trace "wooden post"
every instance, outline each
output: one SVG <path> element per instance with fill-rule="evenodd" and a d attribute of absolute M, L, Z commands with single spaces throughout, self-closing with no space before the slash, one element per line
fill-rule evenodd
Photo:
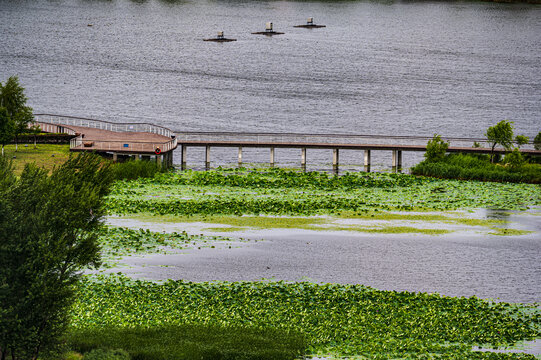
<path fill-rule="evenodd" d="M 306 148 L 302 148 L 301 151 L 301 165 L 304 169 L 306 166 Z"/>
<path fill-rule="evenodd" d="M 207 145 L 206 147 L 205 156 L 205 167 L 208 171 L 210 168 L 210 146 Z"/>
<path fill-rule="evenodd" d="M 270 149 L 270 166 L 273 167 L 274 167 L 275 159 L 275 149 L 276 148 L 272 147 Z"/>
<path fill-rule="evenodd" d="M 241 167 L 242 163 L 242 147 L 239 147 L 238 150 L 238 166 Z"/>
<path fill-rule="evenodd" d="M 182 145 L 181 148 L 181 168 L 183 171 L 186 167 L 187 150 L 187 146 L 186 145 Z"/>

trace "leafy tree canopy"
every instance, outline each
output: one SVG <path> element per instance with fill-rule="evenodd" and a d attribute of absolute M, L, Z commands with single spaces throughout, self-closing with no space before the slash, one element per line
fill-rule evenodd
<path fill-rule="evenodd" d="M 32 108 L 26 105 L 27 98 L 24 93 L 24 88 L 19 84 L 19 80 L 17 76 L 10 76 L 4 84 L 0 83 L 0 108 L 4 108 L 11 123 L 10 127 L 11 131 L 7 128 L 3 128 L 0 124 L 0 139 L 9 138 L 9 142 L 13 137 L 17 138 L 19 134 L 25 132 L 29 125 L 33 120 L 33 112 Z M 2 146 L 5 144 L 3 141 Z"/>
<path fill-rule="evenodd" d="M 19 179 L 13 175 L 10 164 L 4 157 L 0 158 L 0 264 L 0 359 L 37 359 L 39 353 L 47 353 L 54 350 L 67 324 L 67 312 L 73 300 L 74 287 L 82 269 L 88 266 L 99 266 L 100 259 L 95 230 L 101 225 L 105 210 L 104 197 L 108 192 L 112 180 L 110 168 L 93 154 L 83 154 L 77 157 L 72 157 L 48 176 L 46 171 L 27 164 Z"/>

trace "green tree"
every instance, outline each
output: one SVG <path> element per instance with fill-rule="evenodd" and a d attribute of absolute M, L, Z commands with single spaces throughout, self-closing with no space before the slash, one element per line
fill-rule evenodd
<path fill-rule="evenodd" d="M 522 154 L 518 148 L 515 148 L 513 151 L 505 155 L 504 160 L 503 158 L 503 163 L 511 167 L 512 168 L 518 168 L 524 164 L 525 160 Z"/>
<path fill-rule="evenodd" d="M 12 139 L 14 135 L 14 129 L 15 127 L 13 122 L 7 111 L 7 109 L 3 107 L 0 107 L 0 143 L 2 147 L 1 153 L 3 158 L 4 154 L 4 149 L 5 145 L 9 143 Z"/>
<path fill-rule="evenodd" d="M 491 162 L 493 162 L 494 156 L 494 151 L 495 147 L 499 144 L 506 150 L 510 150 L 513 144 L 513 123 L 506 120 L 503 120 L 494 126 L 488 128 L 485 134 L 491 147 L 491 152 L 490 156 Z"/>
<path fill-rule="evenodd" d="M 449 143 L 442 140 L 440 135 L 435 134 L 433 139 L 429 140 L 427 144 L 427 149 L 424 155 L 428 162 L 435 162 L 443 160 L 445 156 L 447 150 L 449 146 Z"/>
<path fill-rule="evenodd" d="M 24 360 L 37 359 L 39 355 L 54 352 L 68 323 L 68 310 L 72 303 L 75 285 L 83 268 L 90 266 L 98 266 L 100 259 L 95 230 L 101 226 L 104 213 L 104 196 L 108 193 L 112 179 L 110 167 L 103 164 L 100 158 L 91 154 L 84 154 L 71 158 L 64 164 L 54 170 L 49 177 L 44 170 L 28 164 L 18 179 L 14 177 L 6 158 L 0 159 L 0 174 L 6 174 L 8 180 L 0 181 L 0 359 Z"/>
<path fill-rule="evenodd" d="M 517 144 L 518 148 L 520 148 L 520 146 L 527 144 L 529 140 L 529 138 L 523 135 L 518 135 L 515 137 L 515 141 Z"/>
<path fill-rule="evenodd" d="M 29 124 L 33 122 L 33 110 L 26 105 L 27 98 L 24 94 L 24 88 L 19 84 L 19 80 L 17 76 L 10 76 L 3 85 L 0 82 L 0 106 L 5 108 L 14 125 L 14 129 L 13 134 L 16 140 L 16 152 L 18 149 L 18 137 L 21 133 L 25 132 L 29 125 Z"/>
<path fill-rule="evenodd" d="M 534 148 L 537 150 L 541 150 L 541 132 L 539 132 L 534 139 Z"/>

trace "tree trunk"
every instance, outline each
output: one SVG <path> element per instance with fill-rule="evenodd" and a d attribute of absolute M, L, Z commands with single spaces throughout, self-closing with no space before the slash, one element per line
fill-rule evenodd
<path fill-rule="evenodd" d="M 3 157 L 4 155 L 4 145 L 2 145 L 2 151 L 1 152 Z"/>
<path fill-rule="evenodd" d="M 19 151 L 18 150 L 18 136 L 15 137 L 16 147 L 15 152 Z"/>
<path fill-rule="evenodd" d="M 496 144 L 497 143 L 494 143 L 491 148 L 490 159 L 491 163 L 493 163 L 494 155 L 494 151 Z"/>

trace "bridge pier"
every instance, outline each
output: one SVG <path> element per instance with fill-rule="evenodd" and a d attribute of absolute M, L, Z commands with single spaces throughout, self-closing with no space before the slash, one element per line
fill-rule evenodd
<path fill-rule="evenodd" d="M 187 151 L 187 147 L 186 145 L 182 145 L 181 148 L 181 170 L 184 170 L 186 167 Z"/>
<path fill-rule="evenodd" d="M 401 169 L 402 165 L 402 151 L 400 150 L 392 150 L 392 165 L 393 171 Z"/>
<path fill-rule="evenodd" d="M 238 166 L 241 167 L 242 165 L 242 147 L 239 147 L 238 150 Z"/>
<path fill-rule="evenodd" d="M 210 146 L 208 145 L 206 146 L 205 155 L 205 166 L 206 170 L 209 170 L 210 168 Z"/>
<path fill-rule="evenodd" d="M 338 148 L 334 148 L 333 151 L 333 168 L 334 170 L 338 170 L 339 164 L 339 150 Z"/>

